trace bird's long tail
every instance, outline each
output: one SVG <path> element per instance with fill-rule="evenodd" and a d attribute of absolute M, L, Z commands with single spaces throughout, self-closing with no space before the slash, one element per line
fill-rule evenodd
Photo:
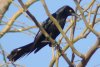
<path fill-rule="evenodd" d="M 35 50 L 35 53 L 38 52 L 41 48 L 45 46 L 45 44 L 40 45 L 42 44 L 37 45 L 39 44 L 35 45 L 33 44 L 35 43 L 30 43 L 30 44 L 17 48 L 12 51 L 10 55 L 7 56 L 7 57 L 10 61 L 14 61 L 13 62 L 27 54 L 29 54 L 33 51 Z"/>

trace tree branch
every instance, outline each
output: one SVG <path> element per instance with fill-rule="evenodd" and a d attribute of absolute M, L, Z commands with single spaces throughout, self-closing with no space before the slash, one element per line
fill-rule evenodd
<path fill-rule="evenodd" d="M 79 67 L 85 67 L 90 59 L 96 51 L 98 48 L 99 45 L 100 47 L 100 38 L 98 38 L 96 42 L 85 55 L 85 59 L 80 60 L 82 61 L 76 66 Z"/>
<path fill-rule="evenodd" d="M 2 28 L 4 29 L 0 32 L 0 37 L 1 37 L 10 30 L 11 26 L 13 25 L 14 21 L 15 20 L 23 13 L 23 9 L 19 9 L 12 17 L 5 27 L 6 28 Z M 31 4 L 36 2 L 38 0 L 31 0 L 33 1 L 28 1 L 26 4 L 26 5 L 28 8 Z"/>
<path fill-rule="evenodd" d="M 83 20 L 87 28 L 98 37 L 100 38 L 100 34 L 93 29 L 88 23 L 85 17 L 84 16 L 83 11 L 78 2 L 76 1 L 78 0 L 74 0 L 74 1 L 78 8 L 81 14 Z"/>

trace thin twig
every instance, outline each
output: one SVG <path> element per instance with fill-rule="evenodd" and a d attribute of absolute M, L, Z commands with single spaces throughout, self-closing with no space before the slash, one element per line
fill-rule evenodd
<path fill-rule="evenodd" d="M 88 29 L 98 37 L 100 37 L 100 34 L 93 29 L 88 23 L 85 17 L 84 16 L 83 11 L 78 2 L 76 1 L 78 0 L 74 0 L 74 1 L 78 8 L 81 14 L 83 20 Z"/>
<path fill-rule="evenodd" d="M 74 63 L 75 55 L 76 54 L 72 53 L 72 57 L 71 62 Z"/>
<path fill-rule="evenodd" d="M 0 48 L 2 52 L 4 62 L 7 63 L 7 62 L 5 52 L 2 46 L 1 45 L 0 43 Z M 6 63 L 6 67 L 8 67 L 8 65 Z"/>
<path fill-rule="evenodd" d="M 67 56 L 66 55 L 65 53 L 64 55 L 63 49 L 62 51 L 59 45 L 58 44 L 57 48 L 60 53 L 65 60 L 69 65 L 69 66 L 74 67 L 74 64 L 72 63 L 71 62 Z M 59 57 L 59 56 L 58 55 L 58 57 Z"/>
<path fill-rule="evenodd" d="M 12 17 L 5 27 L 6 28 L 2 28 L 4 29 L 0 32 L 0 37 L 1 37 L 6 33 L 9 31 L 15 20 L 16 19 L 23 13 L 23 9 L 19 9 Z M 36 2 L 38 0 L 32 0 L 31 2 L 28 0 L 29 1 L 25 4 L 27 8 L 28 7 L 31 5 L 31 4 Z"/>

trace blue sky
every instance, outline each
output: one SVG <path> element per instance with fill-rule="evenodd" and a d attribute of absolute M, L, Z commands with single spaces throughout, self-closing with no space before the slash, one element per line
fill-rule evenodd
<path fill-rule="evenodd" d="M 0 40 L 0 43 L 3 47 L 6 52 L 9 53 L 14 49 L 19 47 L 25 45 L 34 41 L 34 36 L 35 36 L 32 32 L 30 36 L 30 34 L 26 34 L 26 30 L 25 32 L 13 33 L 8 33 L 3 36 Z M 48 46 L 46 46 L 37 53 L 36 54 L 32 53 L 28 56 L 26 56 L 22 58 L 15 62 L 15 63 L 19 64 L 24 65 L 27 67 L 40 67 L 40 66 L 44 67 L 48 67 L 52 57 L 51 50 L 52 49 Z M 83 54 L 86 53 L 89 48 L 95 43 L 96 39 L 95 34 L 94 36 L 91 32 L 88 37 L 86 39 L 80 40 L 76 43 L 75 44 L 75 48 L 79 51 L 83 53 Z M 50 13 L 53 13 L 58 9 L 64 5 L 68 5 L 74 8 L 75 8 L 75 2 L 74 4 L 73 0 L 46 0 L 46 3 L 49 9 Z M 43 22 L 47 17 L 47 16 L 42 5 L 40 1 L 37 2 L 29 7 L 30 12 L 34 15 L 39 22 Z M 91 59 L 87 65 L 87 67 L 92 67 L 96 65 L 100 64 L 100 60 L 97 59 L 100 58 L 100 49 L 96 51 L 96 52 Z M 18 18 L 16 19 L 18 20 L 13 24 L 21 24 L 18 22 L 17 21 L 19 21 L 26 24 L 26 25 L 31 26 L 35 24 L 30 20 L 26 18 L 24 14 L 23 14 Z M 16 13 L 18 10 L 18 8 L 12 4 L 11 4 L 9 9 L 5 15 L 6 16 L 9 18 L 11 18 L 15 12 Z M 81 31 L 84 27 L 83 21 L 81 21 L 77 24 L 77 28 L 82 28 L 78 30 L 77 30 L 75 35 L 77 36 Z M 61 57 L 59 63 L 59 67 L 67 67 L 68 65 L 65 60 Z M 90 0 L 86 0 L 81 3 L 82 6 L 86 7 L 88 5 L 89 1 Z M 66 56 L 67 54 L 70 59 L 72 53 L 70 49 L 69 48 L 66 52 Z M 100 31 L 100 22 L 99 24 L 95 26 L 97 31 Z M 34 32 L 35 33 L 39 30 L 37 29 L 31 29 L 30 31 Z M 0 55 L 0 63 L 2 63 L 3 59 L 2 60 L 2 55 Z M 81 60 L 80 58 L 76 56 L 75 61 L 80 60 Z M 4 21 L 8 21 L 8 19 L 7 18 L 3 18 Z M 4 26 L 0 28 L 0 30 L 4 28 Z M 68 27 L 68 24 L 66 24 L 65 29 L 67 25 Z M 14 2 L 18 3 L 17 1 Z M 100 17 L 99 15 L 98 17 Z M 76 63 L 78 63 L 77 61 Z"/>

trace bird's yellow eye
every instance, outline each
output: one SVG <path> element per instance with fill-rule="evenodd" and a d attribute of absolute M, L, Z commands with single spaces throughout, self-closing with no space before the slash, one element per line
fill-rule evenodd
<path fill-rule="evenodd" d="M 72 11 L 73 10 L 69 10 L 70 14 Z"/>

